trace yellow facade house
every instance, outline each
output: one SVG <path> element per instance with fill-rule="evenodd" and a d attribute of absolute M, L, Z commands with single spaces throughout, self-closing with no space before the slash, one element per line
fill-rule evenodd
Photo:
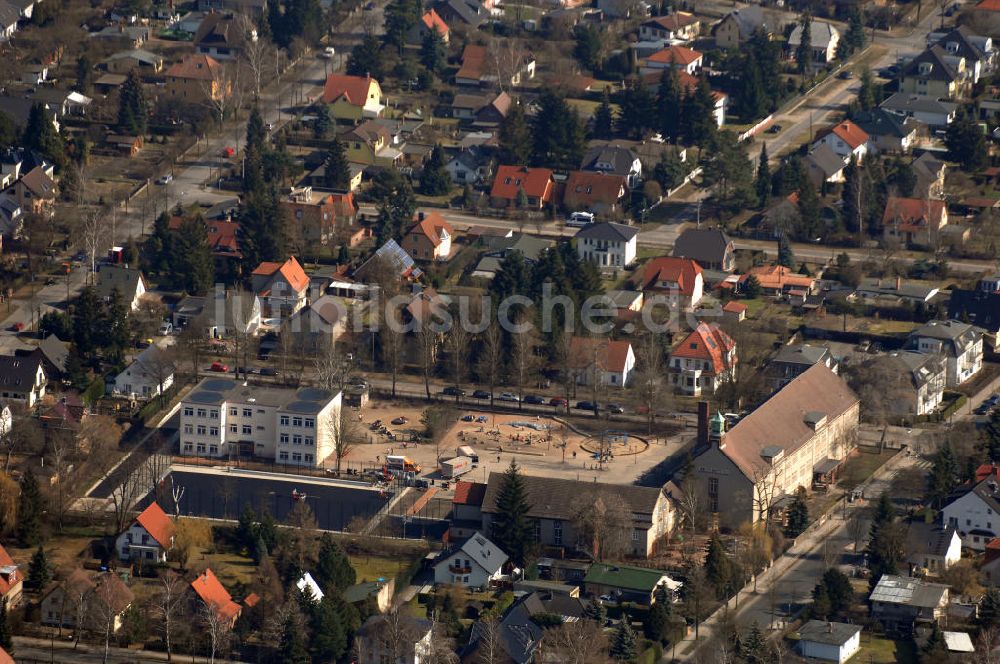
<path fill-rule="evenodd" d="M 329 105 L 331 114 L 335 120 L 356 123 L 365 118 L 381 117 L 385 109 L 383 95 L 378 81 L 369 76 L 365 77 L 331 74 L 326 80 L 323 96 L 323 102 Z"/>

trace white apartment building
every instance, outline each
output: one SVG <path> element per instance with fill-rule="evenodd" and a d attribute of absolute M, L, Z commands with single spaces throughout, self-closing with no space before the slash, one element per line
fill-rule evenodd
<path fill-rule="evenodd" d="M 637 238 L 638 232 L 636 228 L 616 223 L 607 222 L 591 224 L 581 229 L 575 236 L 578 256 L 583 260 L 594 263 L 602 269 L 621 268 L 629 266 L 636 260 L 637 252 Z"/>
<path fill-rule="evenodd" d="M 983 359 L 983 336 L 982 331 L 969 324 L 955 320 L 941 321 L 934 320 L 912 331 L 908 338 L 906 348 L 920 353 L 937 354 L 944 359 L 946 371 L 946 380 L 945 387 L 951 388 L 959 385 L 981 371 Z"/>
<path fill-rule="evenodd" d="M 317 467 L 334 452 L 333 423 L 339 418 L 343 395 L 316 388 L 295 389 L 244 385 L 240 382 L 225 378 L 205 378 L 180 404 L 180 455 L 222 458 L 247 457 L 265 458 L 283 464 Z"/>

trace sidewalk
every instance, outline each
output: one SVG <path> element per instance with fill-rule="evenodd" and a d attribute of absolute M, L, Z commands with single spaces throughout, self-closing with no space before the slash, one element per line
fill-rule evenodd
<path fill-rule="evenodd" d="M 75 663 L 84 662 L 99 662 L 103 660 L 104 650 L 103 645 L 80 643 L 75 649 L 72 641 L 57 638 L 52 640 L 32 637 L 13 636 L 15 658 L 16 662 L 47 662 L 51 661 Z M 168 662 L 167 654 L 163 652 L 110 647 L 108 661 L 133 664 L 148 662 Z M 197 664 L 208 664 L 211 660 L 205 657 L 174 653 L 173 661 L 178 662 L 182 661 Z M 227 660 L 235 664 L 245 664 L 237 660 Z M 222 661 L 223 657 L 217 656 L 216 661 Z"/>

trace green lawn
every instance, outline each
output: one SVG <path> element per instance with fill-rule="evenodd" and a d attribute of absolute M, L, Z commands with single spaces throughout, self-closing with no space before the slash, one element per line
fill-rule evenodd
<path fill-rule="evenodd" d="M 881 454 L 875 452 L 873 448 L 859 446 L 860 453 L 849 458 L 845 464 L 842 476 L 838 486 L 845 491 L 850 491 L 869 477 L 880 467 L 896 454 L 899 450 L 883 450 Z"/>
<path fill-rule="evenodd" d="M 862 634 L 860 651 L 851 659 L 859 664 L 910 664 L 918 660 L 913 641 L 909 639 L 899 640 L 893 640 L 880 636 Z"/>

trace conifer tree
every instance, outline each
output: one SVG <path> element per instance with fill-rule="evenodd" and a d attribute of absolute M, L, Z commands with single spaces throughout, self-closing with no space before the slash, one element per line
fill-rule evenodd
<path fill-rule="evenodd" d="M 296 615 L 291 612 L 284 622 L 279 644 L 278 651 L 282 664 L 311 664 L 311 659 L 305 644 L 305 638 Z"/>
<path fill-rule="evenodd" d="M 769 158 L 767 150 L 766 143 L 762 143 L 758 164 L 755 185 L 758 201 L 758 207 L 762 209 L 766 208 L 769 201 L 772 186 L 769 163 Z"/>
<path fill-rule="evenodd" d="M 515 565 L 524 568 L 533 545 L 533 527 L 527 516 L 531 508 L 528 503 L 523 479 L 516 461 L 512 459 L 500 485 L 497 500 L 497 510 L 492 521 L 492 540 L 509 555 Z"/>
<path fill-rule="evenodd" d="M 605 140 L 612 138 L 615 119 L 610 103 L 610 97 L 606 88 L 602 95 L 601 103 L 595 110 L 592 120 L 592 132 L 594 138 Z"/>
<path fill-rule="evenodd" d="M 41 544 L 33 555 L 29 564 L 28 574 L 25 585 L 29 588 L 35 590 L 42 590 L 48 584 L 52 577 L 51 573 L 51 569 L 43 546 Z"/>
<path fill-rule="evenodd" d="M 315 579 L 324 593 L 344 590 L 356 582 L 356 573 L 343 549 L 338 545 L 328 533 L 324 533 L 320 539 L 320 546 L 317 558 L 317 562 L 313 572 Z"/>
<path fill-rule="evenodd" d="M 510 110 L 506 118 L 501 122 L 498 133 L 498 155 L 500 164 L 509 165 L 525 166 L 529 164 L 532 151 L 532 133 L 523 106 L 516 102 Z"/>
<path fill-rule="evenodd" d="M 117 122 L 119 130 L 130 135 L 143 135 L 147 128 L 149 108 L 142 82 L 139 76 L 138 69 L 132 69 L 129 73 L 119 92 L 119 102 Z"/>
<path fill-rule="evenodd" d="M 24 546 L 32 546 L 39 543 L 42 533 L 42 522 L 43 500 L 37 480 L 33 472 L 29 468 L 24 475 L 21 484 L 21 493 L 19 498 L 17 532 L 18 538 Z"/>
<path fill-rule="evenodd" d="M 423 167 L 420 178 L 420 189 L 422 194 L 429 196 L 440 196 L 448 193 L 451 187 L 451 181 L 445 166 L 445 159 L 443 151 L 440 146 L 435 146 Z"/>
<path fill-rule="evenodd" d="M 327 188 L 345 192 L 350 190 L 350 165 L 343 145 L 338 136 L 333 142 L 327 154 L 324 164 L 324 184 Z"/>
<path fill-rule="evenodd" d="M 619 661 L 632 661 L 637 655 L 637 637 L 632 627 L 630 617 L 626 613 L 619 622 L 613 635 L 610 652 L 612 658 Z"/>
<path fill-rule="evenodd" d="M 809 516 L 805 490 L 800 488 L 796 493 L 788 511 L 788 523 L 787 528 L 788 534 L 792 537 L 796 537 L 802 533 L 808 525 Z"/>

